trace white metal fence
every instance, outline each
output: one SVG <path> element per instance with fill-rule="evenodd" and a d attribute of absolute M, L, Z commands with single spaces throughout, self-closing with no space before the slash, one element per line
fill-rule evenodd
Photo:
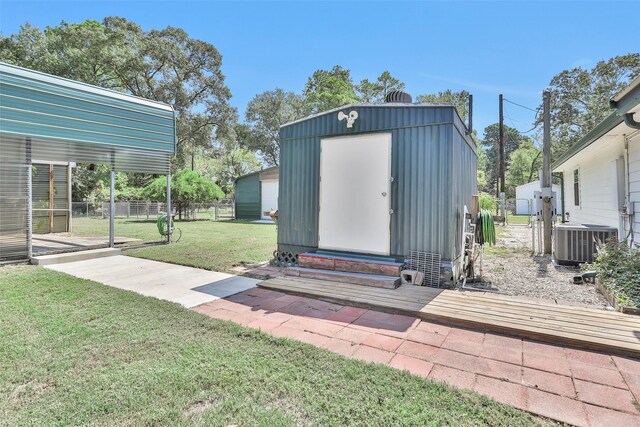
<path fill-rule="evenodd" d="M 235 204 L 233 200 L 222 200 L 211 203 L 189 203 L 187 208 L 182 211 L 182 219 L 189 220 L 200 219 L 226 220 L 235 218 Z M 121 202 L 115 202 L 115 218 L 153 219 L 166 214 L 167 211 L 165 202 L 143 201 L 125 201 Z M 109 202 L 72 202 L 72 214 L 73 218 L 100 218 L 105 219 L 109 217 L 110 213 Z M 173 214 L 178 216 L 175 205 L 173 207 Z"/>

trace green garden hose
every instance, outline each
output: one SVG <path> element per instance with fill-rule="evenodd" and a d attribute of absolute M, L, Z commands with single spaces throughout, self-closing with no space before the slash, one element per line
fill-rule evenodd
<path fill-rule="evenodd" d="M 167 216 L 166 215 L 158 217 L 157 222 L 157 227 L 159 232 L 161 236 L 167 236 L 168 231 L 167 222 Z"/>
<path fill-rule="evenodd" d="M 157 227 L 159 232 L 161 236 L 166 237 L 168 234 L 168 225 L 167 216 L 166 215 L 158 217 L 157 222 Z M 174 226 L 173 225 L 171 231 L 172 235 L 172 241 L 176 243 L 180 241 L 182 234 L 181 229 Z M 172 226 L 173 222 L 172 220 Z"/>
<path fill-rule="evenodd" d="M 493 216 L 491 211 L 485 210 L 481 210 L 483 240 L 490 245 L 495 245 L 496 241 L 496 236 L 495 225 L 493 220 Z"/>

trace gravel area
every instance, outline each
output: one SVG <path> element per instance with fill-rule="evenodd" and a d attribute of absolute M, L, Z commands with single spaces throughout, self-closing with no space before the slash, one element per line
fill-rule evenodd
<path fill-rule="evenodd" d="M 578 273 L 578 268 L 555 265 L 551 256 L 533 256 L 531 250 L 531 229 L 525 226 L 504 226 L 498 233 L 497 243 L 495 247 L 485 249 L 483 260 L 483 281 L 491 284 L 492 289 L 502 294 L 523 296 L 548 300 L 553 300 L 559 303 L 581 304 L 605 308 L 609 307 L 608 303 L 592 284 L 583 284 L 577 285 L 573 283 L 573 276 Z"/>

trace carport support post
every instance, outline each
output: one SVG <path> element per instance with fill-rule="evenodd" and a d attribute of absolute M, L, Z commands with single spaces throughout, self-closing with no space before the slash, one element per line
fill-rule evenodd
<path fill-rule="evenodd" d="M 110 204 L 109 227 L 109 247 L 114 247 L 115 241 L 114 233 L 115 223 L 115 168 L 112 164 L 110 175 Z"/>
<path fill-rule="evenodd" d="M 26 141 L 26 151 L 27 173 L 27 202 L 28 206 L 27 229 L 27 255 L 30 261 L 33 255 L 32 242 L 33 222 L 32 213 L 32 145 L 31 138 L 27 136 Z"/>
<path fill-rule="evenodd" d="M 167 176 L 167 227 L 167 243 L 171 243 L 171 234 L 172 220 L 171 193 L 171 173 L 168 173 Z"/>

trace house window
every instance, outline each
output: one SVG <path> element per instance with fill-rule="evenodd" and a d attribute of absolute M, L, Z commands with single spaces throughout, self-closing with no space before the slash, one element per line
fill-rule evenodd
<path fill-rule="evenodd" d="M 574 173 L 574 182 L 573 186 L 574 198 L 574 205 L 579 207 L 580 203 L 579 184 L 579 170 L 575 168 Z"/>

